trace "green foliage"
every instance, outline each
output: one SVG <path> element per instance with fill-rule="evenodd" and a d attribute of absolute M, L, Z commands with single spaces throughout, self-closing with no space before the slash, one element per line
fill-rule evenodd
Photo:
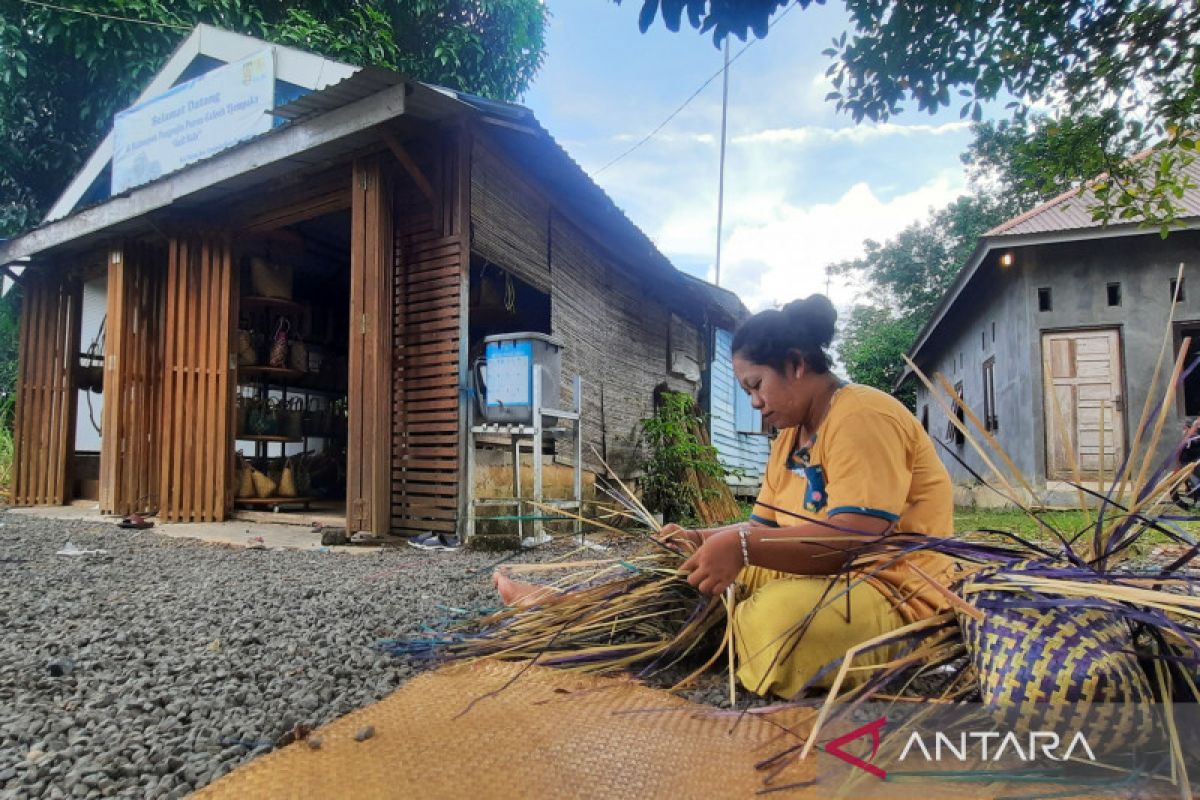
<path fill-rule="evenodd" d="M 14 420 L 18 358 L 18 323 L 20 307 L 20 288 L 15 288 L 0 300 L 0 494 L 10 493 L 14 450 L 13 426 Z"/>
<path fill-rule="evenodd" d="M 912 315 L 901 316 L 885 307 L 862 305 L 852 307 L 839 338 L 838 355 L 848 375 L 854 382 L 868 385 L 890 392 L 902 374 L 905 366 L 902 356 L 913 343 L 920 326 L 920 319 Z M 915 386 L 910 381 L 897 397 L 911 410 L 915 408 Z"/>
<path fill-rule="evenodd" d="M 21 297 L 20 287 L 14 287 L 9 293 L 0 299 L 0 427 L 10 427 L 12 422 L 12 400 L 15 396 L 18 370 L 19 320 Z"/>
<path fill-rule="evenodd" d="M 1016 211 L 1003 194 L 962 196 L 947 207 L 930 213 L 928 220 L 912 224 L 886 243 L 866 240 L 864 257 L 830 266 L 832 273 L 856 277 L 868 284 L 874 303 L 856 305 L 849 313 L 839 334 L 837 354 L 851 380 L 890 392 L 904 369 L 903 355 L 914 345 L 916 336 L 975 249 L 980 236 Z M 916 387 L 909 386 L 897 397 L 913 409 Z"/>
<path fill-rule="evenodd" d="M 1107 174 L 1093 213 L 1102 221 L 1139 219 L 1168 231 L 1176 221 L 1179 197 L 1190 187 L 1180 170 L 1195 156 L 1194 132 L 1200 125 L 1200 4 L 1193 0 L 967 0 L 950 4 L 933 0 L 845 0 L 853 30 L 836 37 L 824 52 L 833 62 L 827 72 L 834 90 L 826 96 L 855 120 L 885 121 L 911 105 L 927 113 L 957 107 L 961 117 L 981 121 L 984 103 L 1010 98 L 1014 122 L 1023 128 L 1033 106 L 1046 103 L 1055 110 L 1042 132 L 1052 145 L 1040 153 L 1031 152 L 1039 194 L 1052 186 L 1073 185 Z M 789 4 L 784 0 L 750 0 L 736 4 L 719 0 L 643 0 L 640 22 L 643 31 L 660 15 L 669 29 L 678 31 L 684 10 L 691 25 L 721 42 L 727 34 L 767 36 L 770 17 Z M 1131 160 L 1126 156 L 1151 144 L 1157 151 L 1153 157 Z"/>
<path fill-rule="evenodd" d="M 194 24 L 205 23 L 357 64 L 391 67 L 419 80 L 430 81 L 500 100 L 515 100 L 524 92 L 543 61 L 547 8 L 538 0 L 291 0 L 102 0 L 53 4 L 87 10 L 88 15 L 14 0 L 0 0 L 0 236 L 15 234 L 34 225 L 112 125 L 113 114 L 131 104 Z M 102 18 L 95 13 L 139 21 Z"/>
<path fill-rule="evenodd" d="M 646 454 L 641 465 L 642 471 L 641 483 L 646 503 L 651 510 L 662 512 L 665 522 L 678 522 L 695 517 L 696 502 L 702 498 L 691 474 L 704 474 L 723 480 L 728 473 L 718 460 L 716 448 L 701 442 L 696 432 L 703 429 L 704 419 L 698 412 L 692 398 L 685 393 L 665 392 L 653 417 L 642 421 L 641 425 Z"/>

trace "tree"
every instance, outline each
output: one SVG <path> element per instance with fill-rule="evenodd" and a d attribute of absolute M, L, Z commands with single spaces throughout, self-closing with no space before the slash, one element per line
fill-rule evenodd
<path fill-rule="evenodd" d="M 526 89 L 543 60 L 547 10 L 540 0 L 235 0 L 96 0 L 71 10 L 13 0 L 0 0 L 0 237 L 33 226 L 111 126 L 113 115 L 134 100 L 193 25 L 204 23 L 312 51 L 352 64 L 391 67 L 413 77 L 502 100 L 516 100 Z"/>
<path fill-rule="evenodd" d="M 839 333 L 838 356 L 852 380 L 890 392 L 904 368 L 903 355 L 915 342 L 915 337 L 974 250 L 981 235 L 1017 211 L 1002 193 L 964 195 L 942 209 L 931 212 L 927 220 L 912 224 L 887 242 L 865 241 L 863 257 L 830 265 L 834 274 L 856 276 L 867 284 L 872 303 L 854 305 Z M 911 406 L 914 397 L 911 390 L 901 398 Z"/>
<path fill-rule="evenodd" d="M 920 328 L 920 320 L 913 315 L 899 315 L 887 306 L 859 305 L 853 307 L 839 332 L 838 357 L 852 381 L 890 392 L 903 373 L 905 365 L 902 356 L 912 345 Z M 909 384 L 896 396 L 911 409 L 915 407 L 915 386 Z"/>
<path fill-rule="evenodd" d="M 1176 201 L 1192 184 L 1181 171 L 1194 157 L 1196 143 L 1192 133 L 1200 124 L 1200 2 L 1193 0 L 983 0 L 845 0 L 853 30 L 835 39 L 825 53 L 834 61 L 827 72 L 835 89 L 827 97 L 855 120 L 882 121 L 902 112 L 909 102 L 929 114 L 960 103 L 960 114 L 981 121 L 984 103 L 1012 98 L 1013 122 L 1023 128 L 1035 103 L 1053 107 L 1052 122 L 1042 131 L 1060 142 L 1031 160 L 1042 184 L 1076 184 L 1099 177 L 1095 215 L 1102 220 L 1141 218 L 1161 225 L 1165 235 L 1180 209 Z M 691 26 L 712 34 L 716 44 L 729 35 L 766 37 L 771 17 L 790 0 L 643 0 L 639 22 L 644 32 L 660 14 L 667 28 L 679 30 L 684 11 Z M 1136 160 L 1127 156 L 1150 145 L 1154 151 Z M 815 0 L 797 0 L 802 9 Z"/>

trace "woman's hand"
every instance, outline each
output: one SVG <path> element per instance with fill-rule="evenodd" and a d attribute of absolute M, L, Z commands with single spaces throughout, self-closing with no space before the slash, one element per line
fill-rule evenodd
<path fill-rule="evenodd" d="M 702 531 L 687 529 L 675 523 L 669 523 L 659 530 L 654 536 L 655 540 L 667 546 L 676 546 L 681 543 L 690 543 L 692 551 L 703 544 L 704 539 Z"/>
<path fill-rule="evenodd" d="M 709 595 L 718 595 L 735 581 L 744 564 L 737 530 L 729 530 L 716 533 L 706 538 L 698 550 L 679 568 L 688 574 L 687 581 L 702 593 Z"/>

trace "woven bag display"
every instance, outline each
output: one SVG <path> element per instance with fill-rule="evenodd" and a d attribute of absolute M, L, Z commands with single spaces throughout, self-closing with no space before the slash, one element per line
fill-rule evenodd
<path fill-rule="evenodd" d="M 290 329 L 290 324 L 286 319 L 281 318 L 272 341 L 269 358 L 269 365 L 274 368 L 286 368 L 288 364 L 288 333 Z"/>

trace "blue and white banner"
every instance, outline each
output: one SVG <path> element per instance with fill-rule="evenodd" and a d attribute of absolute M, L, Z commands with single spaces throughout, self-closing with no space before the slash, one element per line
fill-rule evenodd
<path fill-rule="evenodd" d="M 172 88 L 167 92 L 118 113 L 115 118 L 111 194 L 116 195 L 128 189 L 151 181 L 269 130 L 272 124 L 271 110 L 274 96 L 274 50 L 266 49 L 242 60 L 222 66 Z"/>

